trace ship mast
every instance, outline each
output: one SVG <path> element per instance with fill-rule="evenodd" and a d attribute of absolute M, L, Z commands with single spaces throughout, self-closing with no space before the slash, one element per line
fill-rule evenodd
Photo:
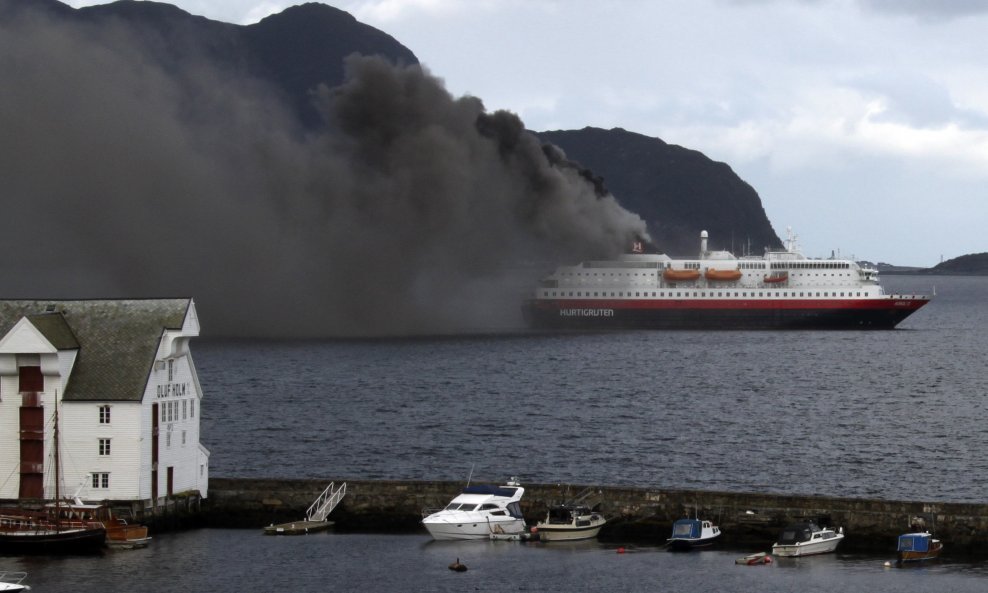
<path fill-rule="evenodd" d="M 56 531 L 60 531 L 60 464 L 59 448 L 60 450 L 59 437 L 58 404 L 57 392 L 56 391 L 53 434 L 53 453 L 55 482 L 54 486 L 55 498 L 55 527 Z"/>

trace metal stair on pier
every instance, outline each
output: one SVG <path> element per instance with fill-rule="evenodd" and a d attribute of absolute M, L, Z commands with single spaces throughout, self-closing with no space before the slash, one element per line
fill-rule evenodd
<path fill-rule="evenodd" d="M 336 507 L 346 494 L 346 483 L 341 483 L 340 487 L 335 487 L 335 481 L 329 485 L 309 508 L 306 513 L 306 520 L 312 522 L 325 522 L 328 516 Z"/>
<path fill-rule="evenodd" d="M 264 533 L 270 535 L 298 535 L 327 530 L 333 523 L 326 519 L 344 497 L 346 492 L 346 482 L 337 487 L 334 482 L 329 485 L 309 508 L 306 512 L 306 518 L 300 521 L 269 526 L 264 528 Z"/>

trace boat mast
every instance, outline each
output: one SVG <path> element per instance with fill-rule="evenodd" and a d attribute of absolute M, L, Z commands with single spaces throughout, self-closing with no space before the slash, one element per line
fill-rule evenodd
<path fill-rule="evenodd" d="M 60 530 L 60 507 L 59 509 L 60 490 L 59 486 L 60 480 L 59 434 L 58 411 L 58 400 L 56 391 L 54 416 L 53 441 L 54 453 L 53 451 L 55 483 L 54 485 L 55 495 L 55 525 L 56 531 Z"/>

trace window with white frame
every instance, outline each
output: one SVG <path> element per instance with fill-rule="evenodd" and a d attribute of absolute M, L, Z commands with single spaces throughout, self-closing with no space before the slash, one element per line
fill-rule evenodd
<path fill-rule="evenodd" d="M 92 473 L 92 489 L 109 489 L 109 473 L 102 472 L 100 473 Z"/>
<path fill-rule="evenodd" d="M 100 438 L 98 441 L 99 445 L 98 447 L 100 456 L 109 456 L 111 451 L 111 439 L 107 438 Z"/>
<path fill-rule="evenodd" d="M 111 411 L 109 405 L 103 405 L 99 407 L 99 424 L 110 424 L 111 416 Z"/>

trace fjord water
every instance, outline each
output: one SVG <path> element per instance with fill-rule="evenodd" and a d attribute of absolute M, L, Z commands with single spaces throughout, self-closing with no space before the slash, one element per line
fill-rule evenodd
<path fill-rule="evenodd" d="M 883 282 L 888 292 L 938 293 L 934 300 L 893 331 L 638 331 L 353 341 L 199 341 L 192 350 L 205 396 L 202 406 L 202 438 L 211 451 L 212 476 L 274 478 L 466 480 L 472 469 L 474 479 L 499 481 L 516 474 L 524 482 L 623 485 L 941 501 L 983 502 L 988 443 L 988 374 L 984 363 L 988 345 L 988 278 L 889 276 Z"/>
<path fill-rule="evenodd" d="M 225 477 L 348 479 L 443 479 L 499 481 L 516 474 L 524 482 L 624 485 L 939 501 L 985 502 L 988 377 L 984 361 L 988 346 L 987 278 L 888 276 L 883 281 L 888 291 L 938 293 L 933 302 L 892 331 L 518 333 L 511 335 L 424 339 L 340 341 L 196 341 L 192 352 L 205 395 L 201 419 L 204 444 L 211 450 L 211 475 Z M 427 535 L 323 534 L 292 538 L 265 537 L 257 530 L 209 530 L 157 535 L 148 549 L 108 554 L 101 558 L 3 558 L 6 570 L 26 570 L 35 591 L 235 592 L 274 589 L 289 591 L 751 591 L 982 591 L 988 582 L 988 565 L 946 555 L 939 563 L 917 569 L 884 569 L 886 557 L 839 554 L 803 559 L 781 559 L 771 566 L 734 566 L 735 557 L 758 550 L 722 550 L 677 555 L 637 542 L 620 555 L 612 544 L 523 544 L 512 542 L 431 542 Z M 457 557 L 470 571 L 456 574 L 446 568 Z"/>

